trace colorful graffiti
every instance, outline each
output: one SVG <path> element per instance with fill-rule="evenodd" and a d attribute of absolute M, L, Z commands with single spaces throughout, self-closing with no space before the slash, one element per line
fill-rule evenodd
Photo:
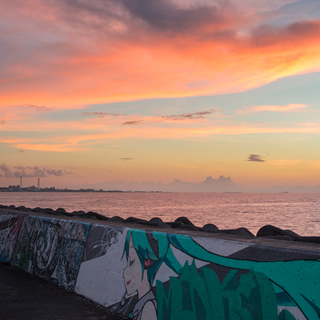
<path fill-rule="evenodd" d="M 7 262 L 11 260 L 12 265 L 67 289 L 72 290 L 108 308 L 113 312 L 127 316 L 135 320 L 168 320 L 172 319 L 195 320 L 307 320 L 320 319 L 320 279 L 319 274 L 320 250 L 303 250 L 297 247 L 290 248 L 241 241 L 204 237 L 192 237 L 187 235 L 125 228 L 28 215 L 17 215 L 0 211 L 0 260 Z"/>
<path fill-rule="evenodd" d="M 108 298 L 102 303 L 116 313 L 120 313 L 135 320 L 174 319 L 194 320 L 229 319 L 293 320 L 318 319 L 320 314 L 320 295 L 318 291 L 320 280 L 317 273 L 319 253 L 305 253 L 302 261 L 298 251 L 275 248 L 267 248 L 267 256 L 274 258 L 267 262 L 262 247 L 249 244 L 245 245 L 230 241 L 228 256 L 221 254 L 226 244 L 216 239 L 194 238 L 190 236 L 138 230 L 125 229 L 117 234 L 117 241 L 113 241 L 106 251 L 99 249 L 110 258 L 100 261 L 105 263 L 103 278 L 100 273 L 90 275 L 80 268 L 78 280 L 87 278 L 82 284 L 82 288 L 96 276 L 104 283 L 95 294 L 99 295 L 101 290 L 108 291 L 115 287 L 122 289 L 122 296 L 116 295 L 117 302 Z M 91 260 L 83 262 L 90 271 L 90 264 L 95 264 L 96 257 Z M 114 260 L 118 262 L 117 269 L 109 269 Z M 100 264 L 99 269 L 104 267 Z M 113 282 L 116 277 L 117 283 Z"/>
<path fill-rule="evenodd" d="M 69 290 L 73 290 L 77 276 L 90 224 L 59 219 L 52 219 L 35 216 L 26 216 L 23 222 L 19 236 L 17 240 L 12 259 L 11 264 L 16 267 L 26 272 L 30 273 Z"/>
<path fill-rule="evenodd" d="M 2 211 L 0 217 L 0 260 L 4 262 L 10 262 L 12 255 L 14 247 L 15 242 L 18 236 L 21 226 L 24 217 L 22 216 L 10 214 Z"/>

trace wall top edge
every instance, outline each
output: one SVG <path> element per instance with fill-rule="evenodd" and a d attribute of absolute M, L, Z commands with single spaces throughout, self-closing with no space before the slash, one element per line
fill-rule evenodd
<path fill-rule="evenodd" d="M 26 211 L 7 208 L 0 208 L 0 214 L 7 213 L 19 215 L 29 215 L 49 218 L 53 218 L 79 222 L 118 227 L 122 228 L 152 231 L 167 233 L 186 235 L 194 237 L 198 237 L 218 239 L 233 242 L 240 242 L 263 247 L 271 247 L 292 250 L 298 250 L 314 252 L 320 252 L 320 243 L 305 242 L 297 241 L 290 241 L 281 239 L 281 237 L 277 238 L 258 236 L 249 237 L 221 232 L 210 232 L 193 230 L 189 229 L 187 230 L 175 228 L 170 228 L 153 226 L 130 222 L 123 222 L 106 220 L 102 220 L 84 217 L 85 216 L 69 216 L 62 214 L 52 214 L 45 212 Z M 311 237 L 315 239 L 319 237 Z"/>

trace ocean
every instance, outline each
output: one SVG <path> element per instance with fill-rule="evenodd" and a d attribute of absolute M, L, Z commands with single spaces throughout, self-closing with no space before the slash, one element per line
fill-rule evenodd
<path fill-rule="evenodd" d="M 214 224 L 220 229 L 232 229 L 242 227 L 248 228 L 255 235 L 259 229 L 265 225 L 270 224 L 283 229 L 289 229 L 303 236 L 320 236 L 320 193 L 314 193 L 137 193 L 133 192 L 129 193 L 46 192 L 0 192 L 0 204 L 5 205 L 25 206 L 31 208 L 39 207 L 56 209 L 63 208 L 69 212 L 81 210 L 87 212 L 92 210 L 108 217 L 119 216 L 123 218 L 134 217 L 149 220 L 154 217 L 158 217 L 166 222 L 170 222 L 181 216 L 187 217 L 197 226 L 201 227 L 208 223 Z"/>

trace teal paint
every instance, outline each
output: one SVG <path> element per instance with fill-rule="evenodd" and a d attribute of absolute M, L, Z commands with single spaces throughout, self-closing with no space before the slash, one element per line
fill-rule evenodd
<path fill-rule="evenodd" d="M 175 319 L 193 320 L 197 319 L 210 320 L 254 320 L 259 319 L 263 320 L 288 318 L 295 319 L 289 311 L 285 310 L 282 314 L 278 316 L 276 299 L 276 295 L 272 284 L 264 274 L 252 271 L 241 275 L 238 270 L 231 270 L 225 278 L 221 286 L 218 277 L 215 272 L 208 268 L 204 267 L 198 272 L 193 262 L 190 267 L 187 263 L 181 270 L 178 278 L 170 278 L 169 287 L 167 291 L 161 282 L 157 282 L 158 320 Z"/>
<path fill-rule="evenodd" d="M 320 316 L 313 304 L 318 307 L 320 306 L 320 292 L 319 288 L 320 284 L 319 269 L 320 267 L 319 260 L 303 260 L 262 262 L 255 261 L 237 260 L 216 255 L 209 252 L 197 244 L 188 236 L 181 236 L 172 234 L 168 234 L 171 243 L 177 248 L 195 258 L 214 263 L 221 266 L 242 270 L 252 270 L 260 272 L 266 275 L 268 279 L 276 284 L 289 294 L 308 319 L 316 319 Z M 312 305 L 309 301 L 313 303 Z"/>

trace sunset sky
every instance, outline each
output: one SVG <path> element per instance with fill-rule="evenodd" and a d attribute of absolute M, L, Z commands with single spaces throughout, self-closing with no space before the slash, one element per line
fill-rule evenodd
<path fill-rule="evenodd" d="M 120 0 L 0 0 L 0 186 L 17 185 L 23 176 L 23 186 L 37 185 L 37 178 L 41 178 L 41 187 L 122 189 L 127 190 L 216 191 L 320 191 L 320 4 L 319 0 Z"/>

